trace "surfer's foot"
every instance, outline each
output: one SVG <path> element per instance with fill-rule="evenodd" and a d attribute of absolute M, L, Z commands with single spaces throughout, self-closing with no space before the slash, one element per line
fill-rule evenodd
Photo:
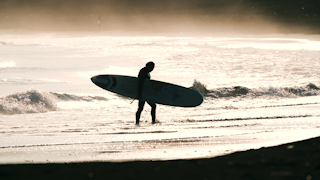
<path fill-rule="evenodd" d="M 152 121 L 152 124 L 156 124 L 161 122 L 158 120 L 154 121 Z"/>

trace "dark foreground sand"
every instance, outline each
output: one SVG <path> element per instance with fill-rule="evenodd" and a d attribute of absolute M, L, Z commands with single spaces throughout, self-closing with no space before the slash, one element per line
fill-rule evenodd
<path fill-rule="evenodd" d="M 47 180 L 52 179 L 56 180 L 65 179 L 72 179 L 76 180 L 83 179 L 146 179 L 150 180 L 157 179 L 194 179 L 201 180 L 203 179 L 226 180 L 230 179 L 235 180 L 249 180 L 253 179 L 260 180 L 268 179 L 273 180 L 320 180 L 320 137 L 303 141 L 291 143 L 274 147 L 238 152 L 224 156 L 207 159 L 183 160 L 168 161 L 128 162 L 119 163 L 101 162 L 78 163 L 62 164 L 36 164 L 14 165 L 0 165 L 0 180 L 13 179 L 40 179 Z"/>

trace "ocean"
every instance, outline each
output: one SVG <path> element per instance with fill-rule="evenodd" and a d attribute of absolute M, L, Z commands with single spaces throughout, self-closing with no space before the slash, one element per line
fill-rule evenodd
<path fill-rule="evenodd" d="M 305 35 L 247 35 L 227 34 L 208 36 L 192 36 L 188 35 L 170 36 L 114 36 L 95 34 L 30 33 L 25 35 L 7 34 L 0 34 L 0 163 L 40 163 L 63 162 L 105 161 L 160 160 L 202 158 L 218 156 L 238 151 L 271 146 L 320 136 L 320 45 L 319 36 Z M 155 62 L 155 68 L 151 75 L 151 79 L 168 82 L 195 89 L 203 95 L 204 101 L 200 106 L 192 108 L 183 108 L 157 105 L 157 124 L 151 125 L 150 107 L 146 104 L 142 114 L 140 126 L 135 126 L 135 113 L 139 102 L 106 91 L 93 84 L 89 78 L 101 74 L 113 74 L 137 76 L 139 71 L 149 61 Z"/>

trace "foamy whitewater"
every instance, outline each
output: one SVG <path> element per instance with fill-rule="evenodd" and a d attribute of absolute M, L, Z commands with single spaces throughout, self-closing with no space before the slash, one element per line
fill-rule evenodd
<path fill-rule="evenodd" d="M 218 156 L 236 151 L 260 148 L 320 136 L 320 41 L 315 40 L 316 36 L 305 36 L 301 38 L 279 35 L 261 35 L 254 37 L 230 35 L 207 37 L 124 36 L 44 34 L 14 35 L 0 35 L 0 163 L 38 163 L 61 162 L 101 161 L 155 160 L 181 159 Z M 151 75 L 152 79 L 168 82 L 196 89 L 204 96 L 204 101 L 200 106 L 193 108 L 183 108 L 157 105 L 157 124 L 151 125 L 150 107 L 146 105 L 142 114 L 140 127 L 134 125 L 137 102 L 106 91 L 96 86 L 90 81 L 91 77 L 100 74 L 115 74 L 136 76 L 147 61 L 154 61 L 156 66 Z"/>

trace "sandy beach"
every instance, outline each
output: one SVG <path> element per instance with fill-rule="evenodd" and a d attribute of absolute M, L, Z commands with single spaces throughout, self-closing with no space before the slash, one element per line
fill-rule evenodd
<path fill-rule="evenodd" d="M 2 180 L 17 179 L 111 179 L 222 179 L 224 180 L 229 179 L 236 180 L 255 179 L 264 180 L 262 179 L 283 180 L 287 179 L 293 180 L 298 179 L 305 180 L 315 180 L 320 179 L 320 137 L 310 139 L 268 148 L 261 148 L 257 150 L 251 150 L 233 153 L 228 155 L 218 157 L 203 159 L 184 160 L 162 161 L 145 161 L 123 162 L 116 163 L 108 162 L 90 162 L 63 164 L 30 164 L 0 165 L 0 176 Z"/>

